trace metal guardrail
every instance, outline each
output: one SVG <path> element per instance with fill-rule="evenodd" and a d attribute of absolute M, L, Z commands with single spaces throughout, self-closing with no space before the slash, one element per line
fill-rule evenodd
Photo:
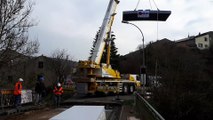
<path fill-rule="evenodd" d="M 8 90 L 4 89 L 6 90 L 2 89 L 4 90 L 0 90 L 0 106 L 3 111 L 4 107 L 8 107 L 13 106 L 14 103 L 12 102 L 14 101 L 13 90 Z"/>
<path fill-rule="evenodd" d="M 0 107 L 3 111 L 5 107 L 9 107 L 14 106 L 14 98 L 13 91 L 15 90 L 5 89 L 0 89 Z M 33 95 L 32 90 L 31 90 L 25 89 L 27 90 L 22 90 L 22 94 L 21 99 L 22 100 L 21 103 L 24 104 L 28 103 L 33 102 Z"/>
<path fill-rule="evenodd" d="M 166 120 L 150 105 L 139 93 L 135 93 L 135 107 L 136 109 L 142 117 L 143 119 L 144 120 Z"/>

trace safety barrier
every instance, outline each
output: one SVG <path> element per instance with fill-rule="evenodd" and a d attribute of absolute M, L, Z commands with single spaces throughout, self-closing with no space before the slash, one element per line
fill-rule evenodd
<path fill-rule="evenodd" d="M 143 120 L 166 120 L 150 105 L 139 93 L 135 93 L 135 107 L 138 113 L 139 113 Z"/>
<path fill-rule="evenodd" d="M 14 90 L 5 89 L 1 89 L 0 92 L 0 103 L 1 101 L 0 106 L 3 110 L 4 108 L 5 107 L 10 107 L 14 105 L 14 97 L 13 92 Z M 21 103 L 24 104 L 28 103 L 33 102 L 33 95 L 32 90 L 22 90 L 22 94 L 21 99 L 22 100 Z"/>
<path fill-rule="evenodd" d="M 3 89 L 1 90 L 0 91 L 0 96 L 1 104 L 0 104 L 2 109 L 5 107 L 13 106 L 14 102 L 13 90 L 9 90 Z"/>

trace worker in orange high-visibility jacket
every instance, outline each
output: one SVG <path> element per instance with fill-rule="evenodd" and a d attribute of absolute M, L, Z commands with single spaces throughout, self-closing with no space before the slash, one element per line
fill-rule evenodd
<path fill-rule="evenodd" d="M 62 95 L 64 91 L 63 90 L 63 86 L 62 88 L 61 83 L 57 83 L 57 84 L 54 88 L 53 92 L 55 97 L 54 96 L 55 104 L 58 108 L 60 106 L 61 98 Z"/>
<path fill-rule="evenodd" d="M 21 105 L 21 99 L 22 85 L 23 79 L 21 78 L 19 78 L 15 85 L 14 92 L 15 100 L 14 104 L 16 108 L 20 107 Z"/>

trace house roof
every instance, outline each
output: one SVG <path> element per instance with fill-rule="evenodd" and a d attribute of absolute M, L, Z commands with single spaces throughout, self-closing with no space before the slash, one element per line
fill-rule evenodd
<path fill-rule="evenodd" d="M 189 41 L 194 40 L 195 36 L 190 36 L 186 38 L 185 38 L 175 41 L 177 43 Z"/>
<path fill-rule="evenodd" d="M 213 35 L 213 31 L 208 31 L 210 32 L 206 32 L 201 34 L 199 33 L 196 37 L 204 36 L 205 35 L 210 35 L 208 34 Z"/>

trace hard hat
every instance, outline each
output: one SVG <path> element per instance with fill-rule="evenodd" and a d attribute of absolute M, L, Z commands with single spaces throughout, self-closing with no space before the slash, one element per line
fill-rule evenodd
<path fill-rule="evenodd" d="M 43 75 L 42 77 L 39 78 L 40 81 L 43 81 L 44 79 Z"/>
<path fill-rule="evenodd" d="M 57 83 L 57 86 L 60 87 L 62 85 L 59 83 Z"/>
<path fill-rule="evenodd" d="M 21 78 L 17 79 L 21 82 L 25 81 Z"/>

